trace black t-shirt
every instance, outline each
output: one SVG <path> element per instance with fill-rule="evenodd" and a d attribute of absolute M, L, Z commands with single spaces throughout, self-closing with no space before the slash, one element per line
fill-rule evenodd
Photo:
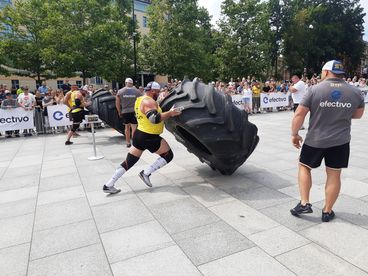
<path fill-rule="evenodd" d="M 266 86 L 264 87 L 263 88 L 263 92 L 268 93 L 270 91 L 271 87 L 267 86 Z"/>

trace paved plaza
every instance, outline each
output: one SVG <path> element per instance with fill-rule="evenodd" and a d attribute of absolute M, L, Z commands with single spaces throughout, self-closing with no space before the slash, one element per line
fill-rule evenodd
<path fill-rule="evenodd" d="M 342 193 L 334 209 L 337 217 L 334 221 L 322 224 L 320 218 L 323 205 L 325 176 L 323 168 L 313 171 L 314 184 L 311 195 L 314 213 L 302 218 L 291 217 L 289 211 L 298 201 L 299 194 L 296 180 L 298 151 L 291 146 L 290 135 L 291 111 L 257 115 L 249 118 L 259 127 L 260 144 L 248 161 L 231 176 L 221 176 L 191 154 L 168 133 L 164 135 L 172 146 L 175 156 L 173 162 L 151 177 L 154 188 L 148 189 L 136 174 L 156 159 L 155 155 L 145 153 L 139 163 L 118 182 L 117 187 L 123 191 L 113 197 L 102 193 L 102 186 L 111 176 L 114 170 L 125 158 L 127 151 L 123 137 L 111 129 L 98 130 L 96 135 L 98 152 L 106 158 L 92 162 L 86 159 L 92 155 L 91 134 L 83 131 L 73 146 L 65 147 L 65 134 L 22 138 L 0 139 L 0 275 L 57 275 L 80 276 L 129 275 L 140 276 L 203 275 L 207 276 L 230 275 L 368 275 L 368 133 L 367 129 L 368 117 L 353 123 L 350 168 L 344 171 Z"/>

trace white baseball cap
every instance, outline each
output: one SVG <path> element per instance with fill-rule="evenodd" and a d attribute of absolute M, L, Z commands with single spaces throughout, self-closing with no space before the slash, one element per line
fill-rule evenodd
<path fill-rule="evenodd" d="M 125 83 L 129 83 L 133 84 L 133 80 L 130 78 L 126 78 L 125 81 Z"/>
<path fill-rule="evenodd" d="M 161 88 L 160 84 L 156 82 L 152 82 L 148 83 L 146 88 L 144 89 L 147 91 L 149 91 L 153 89 L 158 90 L 162 89 Z"/>
<path fill-rule="evenodd" d="M 334 60 L 330 60 L 332 61 L 328 61 L 323 67 L 322 70 L 325 70 L 330 71 L 335 74 L 345 74 L 344 68 L 342 62 L 340 61 Z"/>

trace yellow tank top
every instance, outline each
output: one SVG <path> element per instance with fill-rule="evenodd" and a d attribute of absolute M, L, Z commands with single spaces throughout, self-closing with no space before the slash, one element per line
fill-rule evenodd
<path fill-rule="evenodd" d="M 142 100 L 146 99 L 144 98 L 150 98 L 147 96 L 141 96 L 143 97 L 138 97 L 135 103 L 135 113 L 137 118 L 138 124 L 138 125 L 137 129 L 143 132 L 150 134 L 154 134 L 158 135 L 162 134 L 164 126 L 164 122 L 160 122 L 159 124 L 154 124 L 149 121 L 146 116 L 141 110 L 140 108 Z M 158 106 L 157 112 L 162 113 L 162 109 Z"/>
<path fill-rule="evenodd" d="M 71 97 L 69 99 L 69 104 L 71 107 L 71 111 L 72 113 L 76 113 L 83 110 L 83 108 L 75 108 L 76 106 L 75 101 L 78 91 L 72 91 L 71 93 Z"/>

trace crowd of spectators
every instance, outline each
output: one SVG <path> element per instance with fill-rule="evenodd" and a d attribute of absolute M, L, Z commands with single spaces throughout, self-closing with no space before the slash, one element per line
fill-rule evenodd
<path fill-rule="evenodd" d="M 71 90 L 71 86 L 68 80 L 66 80 L 61 88 L 62 89 L 55 89 L 48 87 L 45 81 L 34 91 L 32 91 L 26 86 L 22 86 L 18 89 L 9 90 L 6 84 L 0 84 L 0 105 L 1 109 L 11 109 L 20 107 L 26 110 L 34 110 L 34 115 L 35 129 L 25 130 L 21 133 L 25 136 L 31 136 L 36 133 L 52 133 L 66 131 L 66 128 L 51 128 L 49 124 L 47 106 L 60 105 L 64 104 L 64 96 Z M 84 86 L 84 89 L 88 89 L 88 94 L 85 100 L 86 100 L 87 105 L 91 105 L 92 101 L 91 99 L 92 95 L 95 91 L 93 85 Z M 19 131 L 6 131 L 5 135 L 7 138 L 16 137 L 20 137 Z"/>

